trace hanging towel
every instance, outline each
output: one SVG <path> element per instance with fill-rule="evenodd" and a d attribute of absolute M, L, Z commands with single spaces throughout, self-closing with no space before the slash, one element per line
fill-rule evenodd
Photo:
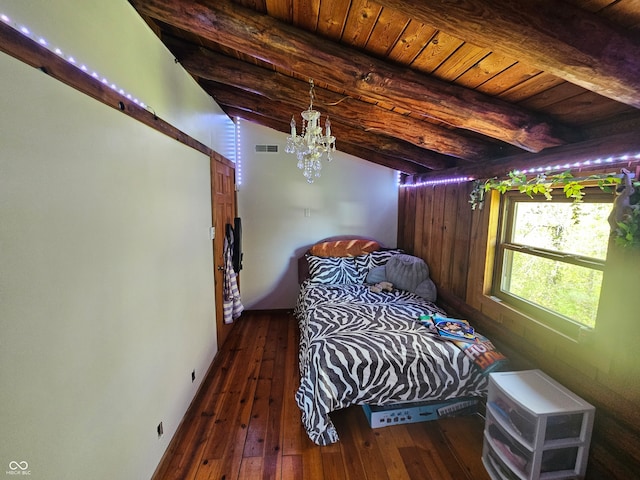
<path fill-rule="evenodd" d="M 224 259 L 223 292 L 223 319 L 225 324 L 229 324 L 239 317 L 244 309 L 241 300 L 240 294 L 237 283 L 236 273 L 233 267 L 232 253 L 233 249 L 233 240 L 230 242 L 227 236 L 225 236 L 224 243 Z"/>

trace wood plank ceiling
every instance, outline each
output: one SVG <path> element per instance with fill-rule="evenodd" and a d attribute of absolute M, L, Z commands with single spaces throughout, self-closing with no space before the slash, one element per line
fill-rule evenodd
<path fill-rule="evenodd" d="M 288 133 L 290 119 L 309 106 L 309 77 L 316 84 L 315 108 L 330 116 L 338 150 L 413 175 L 482 169 L 481 165 L 529 152 L 538 153 L 618 134 L 631 139 L 640 126 L 640 0 L 380 0 L 373 2 L 366 0 L 128 0 L 180 63 L 229 115 Z"/>

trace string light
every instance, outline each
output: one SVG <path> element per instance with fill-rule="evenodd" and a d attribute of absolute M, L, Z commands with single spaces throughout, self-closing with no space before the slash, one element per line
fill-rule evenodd
<path fill-rule="evenodd" d="M 612 156 L 604 158 L 589 159 L 584 161 L 578 162 L 533 167 L 521 170 L 515 170 L 514 174 L 534 174 L 547 173 L 567 170 L 573 168 L 590 167 L 604 165 L 611 165 L 617 163 L 640 160 L 640 152 L 633 154 L 625 154 L 617 156 Z M 427 180 L 419 182 L 406 184 L 401 184 L 400 187 L 414 187 L 456 183 L 461 183 L 475 180 L 475 177 L 452 177 L 450 178 Z"/>
<path fill-rule="evenodd" d="M 404 188 L 413 187 L 430 186 L 448 184 L 463 183 L 468 182 L 474 180 L 474 177 L 462 176 L 457 177 L 441 178 L 439 179 L 427 180 L 414 183 L 400 185 L 400 187 L 406 187 Z"/>
<path fill-rule="evenodd" d="M 567 170 L 572 168 L 576 168 L 615 164 L 616 163 L 640 160 L 640 152 L 632 155 L 626 154 L 604 158 L 589 159 L 581 162 L 567 163 L 541 167 L 534 167 L 515 171 L 516 174 L 529 174 L 544 173 Z"/>
<path fill-rule="evenodd" d="M 70 64 L 76 67 L 89 76 L 112 88 L 115 91 L 142 108 L 147 109 L 147 105 L 131 95 L 127 93 L 122 89 L 117 87 L 116 84 L 111 82 L 94 71 L 89 75 L 89 70 L 87 66 L 82 63 L 79 67 L 76 60 L 72 55 L 66 56 L 60 48 L 51 46 L 47 40 L 39 36 L 36 41 L 39 44 L 64 59 Z M 29 28 L 24 25 L 20 25 L 12 21 L 10 17 L 3 13 L 0 13 L 0 20 L 12 28 L 26 37 L 34 40 L 34 36 Z"/>
<path fill-rule="evenodd" d="M 241 119 L 238 117 L 236 117 L 235 128 L 235 132 L 236 136 L 235 141 L 235 164 L 236 184 L 238 188 L 242 185 L 242 172 L 241 137 Z"/>

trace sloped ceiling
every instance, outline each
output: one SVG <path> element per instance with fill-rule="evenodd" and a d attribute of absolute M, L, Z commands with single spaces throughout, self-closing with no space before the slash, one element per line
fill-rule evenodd
<path fill-rule="evenodd" d="M 584 150 L 605 138 L 621 134 L 624 143 L 640 130 L 640 1 L 634 0 L 381 0 L 374 2 L 359 0 L 129 0 L 180 63 L 232 118 L 237 117 L 288 133 L 290 119 L 309 106 L 309 78 L 315 82 L 315 108 L 331 118 L 337 149 L 418 177 L 440 172 L 482 171 L 482 165 L 500 165 L 514 158 L 535 159 L 540 152 L 566 151 L 571 146 Z"/>

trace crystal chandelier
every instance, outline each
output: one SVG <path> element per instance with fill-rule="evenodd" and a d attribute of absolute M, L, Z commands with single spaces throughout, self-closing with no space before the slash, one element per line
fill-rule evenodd
<path fill-rule="evenodd" d="M 313 109 L 313 101 L 315 96 L 313 79 L 309 79 L 310 89 L 309 93 L 310 97 L 310 104 L 307 110 L 301 112 L 302 119 L 302 134 L 297 136 L 296 129 L 296 123 L 293 115 L 291 121 L 291 135 L 287 138 L 286 153 L 296 153 L 298 161 L 297 165 L 299 169 L 303 170 L 303 174 L 308 183 L 313 183 L 316 178 L 320 177 L 320 171 L 322 167 L 320 160 L 326 152 L 328 161 L 332 161 L 332 154 L 335 150 L 335 137 L 331 135 L 331 126 L 328 116 L 325 122 L 325 134 L 323 135 L 322 129 L 319 123 L 321 113 Z"/>

